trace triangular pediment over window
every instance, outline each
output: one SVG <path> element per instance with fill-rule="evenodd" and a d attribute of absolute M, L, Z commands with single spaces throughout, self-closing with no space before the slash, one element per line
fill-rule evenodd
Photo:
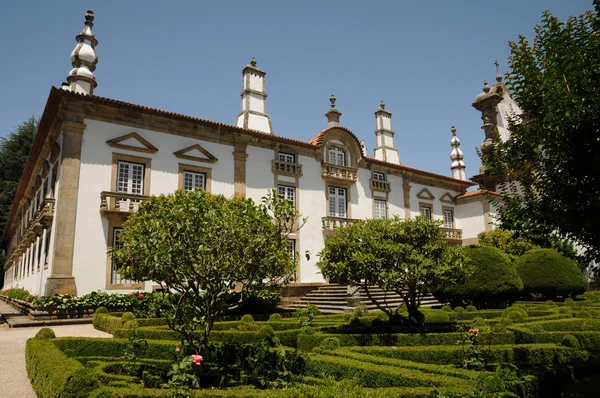
<path fill-rule="evenodd" d="M 435 196 L 426 188 L 423 189 L 417 194 L 417 198 L 425 200 L 434 200 L 435 198 Z"/>
<path fill-rule="evenodd" d="M 130 133 L 107 141 L 107 144 L 112 147 L 117 148 L 140 152 L 149 153 L 154 153 L 158 151 L 158 148 L 157 148 L 145 139 L 135 132 Z"/>
<path fill-rule="evenodd" d="M 455 202 L 455 200 L 453 196 L 448 192 L 446 192 L 440 199 L 441 202 L 454 204 Z"/>
<path fill-rule="evenodd" d="M 207 150 L 197 143 L 193 145 L 185 148 L 178 151 L 174 152 L 174 155 L 179 158 L 189 160 L 200 162 L 211 163 L 215 163 L 218 159 Z"/>

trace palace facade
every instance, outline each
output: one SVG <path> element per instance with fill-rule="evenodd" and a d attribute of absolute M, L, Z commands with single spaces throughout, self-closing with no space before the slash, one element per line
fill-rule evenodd
<path fill-rule="evenodd" d="M 8 259 L 4 265 L 4 288 L 21 287 L 41 295 L 58 293 L 85 294 L 95 290 L 126 292 L 139 289 L 151 290 L 156 283 L 124 280 L 115 269 L 109 250 L 119 244 L 118 235 L 122 224 L 148 196 L 198 188 L 229 197 L 244 197 L 259 201 L 271 188 L 292 202 L 308 221 L 297 234 L 290 236 L 288 247 L 291 254 L 311 251 L 311 260 L 297 255 L 296 284 L 324 284 L 316 264 L 325 239 L 339 227 L 361 219 L 399 216 L 406 219 L 422 215 L 444 222 L 442 230 L 448 242 L 458 245 L 475 243 L 479 233 L 493 228 L 492 219 L 495 209 L 488 199 L 494 188 L 484 177 L 483 171 L 475 178 L 482 188 L 468 190 L 478 184 L 467 179 L 460 143 L 453 128 L 451 142 L 451 177 L 409 167 L 401 163 L 392 128 L 392 115 L 382 102 L 375 112 L 376 147 L 373 156 L 368 155 L 363 143 L 351 131 L 340 124 L 341 115 L 332 96 L 323 129 L 307 142 L 275 135 L 266 108 L 265 73 L 253 58 L 243 70 L 242 109 L 234 126 L 115 100 L 94 95 L 97 41 L 92 31 L 94 15 L 88 11 L 83 31 L 76 36 L 77 45 L 71 56 L 73 67 L 62 87 L 51 89 L 32 148 L 4 233 Z M 483 115 L 486 140 L 494 129 L 502 130 L 507 125 L 503 114 L 513 103 L 501 78 L 493 88 L 486 86 L 474 105 Z"/>

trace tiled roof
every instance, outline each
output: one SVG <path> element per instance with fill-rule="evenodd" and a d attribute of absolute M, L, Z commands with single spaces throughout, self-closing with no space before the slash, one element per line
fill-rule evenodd
<path fill-rule="evenodd" d="M 456 197 L 456 200 L 469 198 L 470 197 L 480 196 L 486 195 L 490 195 L 500 197 L 504 197 L 500 193 L 492 191 L 490 191 L 482 189 L 478 189 L 473 191 L 467 192 L 463 194 Z"/>
<path fill-rule="evenodd" d="M 312 145 L 318 146 L 319 147 L 322 145 L 324 136 L 325 136 L 328 131 L 335 129 L 344 131 L 351 135 L 357 142 L 358 143 L 360 143 L 360 141 L 356 135 L 353 132 L 346 128 L 341 126 L 332 126 L 334 127 L 329 127 L 321 131 L 311 139 L 307 142 Z"/>

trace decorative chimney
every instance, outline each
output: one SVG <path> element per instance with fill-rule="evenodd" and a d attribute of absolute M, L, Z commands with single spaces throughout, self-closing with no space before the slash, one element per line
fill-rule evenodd
<path fill-rule="evenodd" d="M 462 180 L 466 181 L 466 166 L 463 160 L 464 156 L 463 152 L 460 148 L 460 141 L 456 135 L 456 128 L 452 125 L 451 131 L 453 135 L 450 144 L 452 148 L 453 148 L 450 155 L 450 158 L 452 161 L 451 165 L 452 175 L 453 178 Z"/>
<path fill-rule="evenodd" d="M 376 159 L 396 164 L 401 164 L 399 152 L 394 143 L 394 137 L 395 133 L 392 128 L 391 112 L 385 109 L 385 103 L 381 100 L 380 107 L 374 112 L 376 121 L 376 128 L 375 132 L 376 138 L 376 146 L 374 150 L 374 155 Z"/>
<path fill-rule="evenodd" d="M 328 128 L 331 127 L 340 126 L 340 125 L 339 121 L 342 114 L 340 111 L 335 108 L 336 97 L 333 95 L 331 95 L 329 101 L 330 99 L 330 103 L 331 109 L 324 115 L 327 117 L 328 121 Z"/>
<path fill-rule="evenodd" d="M 267 94 L 265 90 L 265 77 L 266 73 L 260 68 L 256 66 L 258 61 L 253 57 L 248 65 L 242 70 L 243 78 L 243 90 L 241 94 L 242 102 L 242 111 L 238 116 L 236 126 L 272 134 L 273 132 L 270 117 L 266 112 L 266 100 Z"/>
<path fill-rule="evenodd" d="M 94 19 L 93 10 L 88 10 L 85 16 L 85 25 L 82 31 L 76 37 L 77 45 L 71 54 L 71 60 L 73 68 L 70 72 L 67 78 L 70 91 L 88 95 L 93 95 L 93 91 L 97 84 L 93 71 L 95 70 L 98 60 L 95 48 L 98 44 L 92 29 Z"/>

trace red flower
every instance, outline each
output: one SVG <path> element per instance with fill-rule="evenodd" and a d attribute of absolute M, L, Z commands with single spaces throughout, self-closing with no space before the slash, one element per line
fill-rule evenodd
<path fill-rule="evenodd" d="M 180 352 L 180 348 L 178 347 L 177 346 L 175 351 L 178 353 Z"/>
<path fill-rule="evenodd" d="M 200 355 L 192 355 L 193 363 L 196 365 L 201 365 L 201 364 L 203 361 L 203 357 Z"/>
<path fill-rule="evenodd" d="M 145 295 L 144 297 L 144 294 L 139 294 L 138 297 L 140 299 L 144 299 Z"/>

